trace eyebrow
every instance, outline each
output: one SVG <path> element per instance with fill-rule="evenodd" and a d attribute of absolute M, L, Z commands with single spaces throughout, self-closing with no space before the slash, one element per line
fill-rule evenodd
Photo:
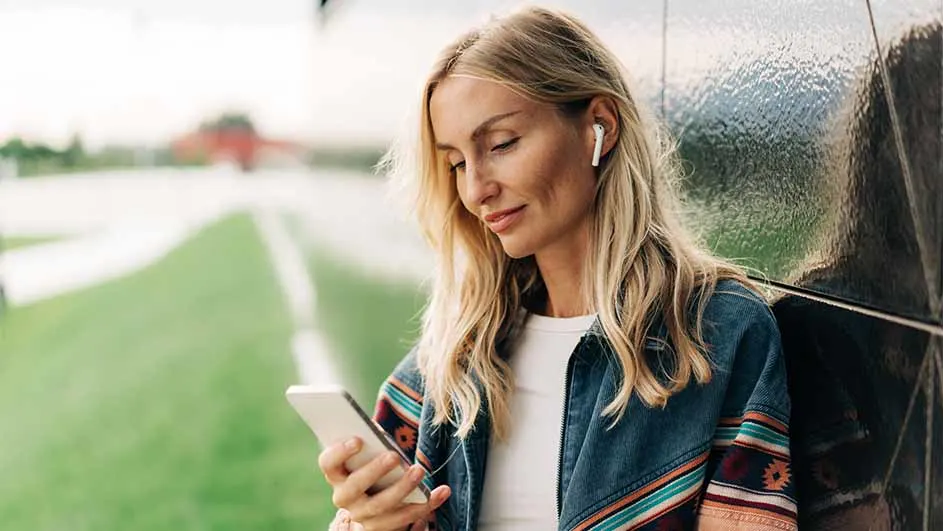
<path fill-rule="evenodd" d="M 500 121 L 520 113 L 520 110 L 516 110 L 509 112 L 495 115 L 487 119 L 475 128 L 471 135 L 471 139 L 477 139 L 491 127 Z M 448 144 L 440 143 L 436 143 L 436 150 L 446 150 L 455 149 L 454 147 Z"/>

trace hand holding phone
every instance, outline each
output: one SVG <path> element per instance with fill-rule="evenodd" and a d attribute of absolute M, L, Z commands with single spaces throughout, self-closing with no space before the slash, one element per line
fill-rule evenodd
<path fill-rule="evenodd" d="M 430 493 L 421 481 L 425 472 L 419 464 L 411 466 L 394 443 L 345 390 L 339 387 L 291 386 L 286 392 L 287 399 L 312 430 L 324 448 L 319 457 L 319 465 L 328 482 L 334 489 L 333 501 L 335 506 L 349 510 L 353 519 L 373 529 L 401 529 L 415 522 L 431 517 L 431 513 L 445 502 L 450 494 L 448 486 L 441 486 Z"/>

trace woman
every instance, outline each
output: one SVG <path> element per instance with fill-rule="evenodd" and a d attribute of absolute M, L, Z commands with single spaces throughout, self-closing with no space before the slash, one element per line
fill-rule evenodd
<path fill-rule="evenodd" d="M 410 171 L 411 155 L 394 149 L 389 160 L 400 175 L 417 180 L 417 216 L 437 257 L 438 268 L 419 341 L 381 388 L 376 419 L 416 464 L 400 483 L 372 496 L 365 491 L 397 463 L 380 458 L 351 474 L 342 464 L 358 451 L 358 441 L 327 448 L 318 460 L 340 509 L 335 529 L 600 529 L 655 528 L 792 529 L 796 525 L 786 436 L 789 408 L 779 334 L 768 308 L 740 271 L 695 247 L 678 222 L 672 161 L 630 93 L 616 59 L 582 23 L 560 12 L 531 8 L 492 22 L 443 50 L 423 93 L 418 168 Z M 421 480 L 434 490 L 427 505 L 405 506 L 399 501 Z"/>

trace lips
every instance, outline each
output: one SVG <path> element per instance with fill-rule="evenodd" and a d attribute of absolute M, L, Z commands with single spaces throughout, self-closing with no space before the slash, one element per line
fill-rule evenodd
<path fill-rule="evenodd" d="M 514 213 L 522 209 L 524 207 L 522 206 L 514 208 L 504 210 L 489 214 L 484 217 L 484 220 L 489 223 L 495 222 L 499 220 L 504 217 Z"/>
<path fill-rule="evenodd" d="M 508 229 L 515 221 L 521 217 L 521 214 L 526 205 L 518 207 L 504 210 L 486 215 L 484 218 L 493 232 L 498 233 L 502 232 Z"/>

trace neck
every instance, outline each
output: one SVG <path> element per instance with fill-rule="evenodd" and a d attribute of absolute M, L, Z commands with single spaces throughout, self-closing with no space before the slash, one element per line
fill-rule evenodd
<path fill-rule="evenodd" d="M 582 287 L 582 280 L 586 263 L 588 237 L 576 238 L 567 244 L 558 245 L 551 249 L 545 250 L 535 256 L 537 264 L 547 292 L 547 297 L 543 313 L 551 317 L 570 317 L 586 315 L 592 312 L 585 302 Z"/>

